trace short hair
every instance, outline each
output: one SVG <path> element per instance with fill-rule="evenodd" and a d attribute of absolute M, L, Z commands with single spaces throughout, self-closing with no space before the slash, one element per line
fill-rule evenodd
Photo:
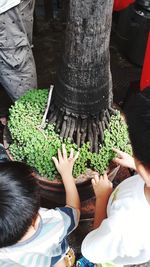
<path fill-rule="evenodd" d="M 144 166 L 150 170 L 150 87 L 148 87 L 143 90 L 145 91 L 140 91 L 140 90 L 133 94 L 125 106 L 124 111 L 128 127 L 129 135 L 134 155 Z"/>
<path fill-rule="evenodd" d="M 40 204 L 39 199 L 39 189 L 38 184 L 36 180 L 33 175 L 33 172 L 31 168 L 25 164 L 20 162 L 5 162 L 0 164 L 0 248 L 12 245 L 16 243 L 24 236 L 28 229 L 32 224 L 33 220 L 37 216 Z"/>

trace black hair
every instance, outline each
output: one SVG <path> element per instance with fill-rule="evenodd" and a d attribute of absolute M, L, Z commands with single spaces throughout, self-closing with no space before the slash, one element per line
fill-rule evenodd
<path fill-rule="evenodd" d="M 131 143 L 134 155 L 144 166 L 150 170 L 150 87 L 146 87 L 143 91 L 138 91 L 134 94 L 130 98 L 125 106 L 124 111 L 128 127 L 130 140 L 131 140 Z"/>
<path fill-rule="evenodd" d="M 34 177 L 32 169 L 27 165 L 23 163 L 19 162 L 5 162 L 0 164 L 0 248 L 12 245 L 16 243 L 24 236 L 28 229 L 32 224 L 33 221 L 37 216 L 40 204 L 39 199 L 39 189 L 37 181 Z"/>

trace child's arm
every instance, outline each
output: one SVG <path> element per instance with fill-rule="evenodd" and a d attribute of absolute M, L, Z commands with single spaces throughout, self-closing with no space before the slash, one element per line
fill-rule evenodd
<path fill-rule="evenodd" d="M 124 167 L 130 168 L 134 170 L 136 170 L 135 162 L 133 157 L 126 153 L 119 150 L 115 148 L 113 148 L 113 151 L 117 153 L 117 157 L 113 160 L 115 163 L 119 164 Z"/>
<path fill-rule="evenodd" d="M 55 157 L 52 158 L 54 162 L 56 167 L 62 178 L 64 185 L 66 193 L 66 205 L 70 206 L 78 210 L 80 210 L 80 201 L 79 196 L 75 183 L 75 181 L 72 174 L 73 166 L 79 154 L 80 153 L 76 153 L 76 154 L 74 157 L 73 149 L 71 149 L 70 155 L 71 156 L 67 157 L 67 153 L 64 143 L 62 146 L 62 153 L 59 148 L 58 151 L 58 159 Z"/>
<path fill-rule="evenodd" d="M 96 176 L 92 179 L 92 184 L 96 198 L 95 212 L 94 221 L 93 227 L 94 229 L 100 226 L 101 223 L 107 216 L 106 212 L 108 200 L 113 190 L 113 186 L 111 182 L 108 179 L 108 177 L 106 173 L 102 176 L 98 177 L 98 175 L 94 175 Z"/>

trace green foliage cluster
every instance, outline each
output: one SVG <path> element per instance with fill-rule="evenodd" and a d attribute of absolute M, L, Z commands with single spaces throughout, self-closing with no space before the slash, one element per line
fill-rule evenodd
<path fill-rule="evenodd" d="M 55 126 L 51 125 L 46 122 L 44 130 L 40 127 L 47 102 L 48 93 L 48 89 L 40 89 L 38 90 L 30 90 L 16 102 L 10 109 L 10 113 L 8 127 L 12 138 L 12 142 L 10 145 L 10 151 L 15 160 L 23 161 L 36 168 L 40 175 L 46 177 L 50 180 L 52 180 L 58 175 L 51 157 L 57 156 L 57 151 L 65 142 L 68 155 L 72 146 L 76 152 L 78 148 L 76 144 L 71 142 L 69 139 L 63 140 L 59 136 L 59 134 L 54 131 Z M 129 152 L 130 147 L 128 144 L 128 137 L 127 126 L 121 118 L 119 111 L 116 116 L 112 116 L 111 119 L 109 129 L 104 131 L 104 141 L 102 146 L 101 146 L 98 154 L 90 152 L 90 143 L 84 143 L 80 149 L 80 154 L 74 166 L 73 175 L 77 177 L 86 171 L 87 167 L 90 167 L 102 173 L 106 170 L 110 162 L 115 155 L 112 151 L 112 147 L 116 147 Z"/>
<path fill-rule="evenodd" d="M 128 131 L 127 126 L 125 122 L 121 117 L 119 110 L 116 114 L 117 115 L 112 115 L 111 118 L 109 125 L 109 128 L 104 131 L 104 138 L 102 146 L 100 146 L 99 152 L 98 154 L 94 153 L 91 154 L 91 167 L 98 171 L 101 175 L 105 172 L 108 167 L 111 160 L 115 157 L 116 153 L 114 152 L 113 152 L 112 148 L 117 148 L 121 150 L 130 154 L 132 154 L 132 151 L 131 146 L 129 143 Z"/>

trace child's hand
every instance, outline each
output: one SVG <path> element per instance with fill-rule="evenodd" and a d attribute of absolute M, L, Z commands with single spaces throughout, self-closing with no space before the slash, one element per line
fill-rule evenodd
<path fill-rule="evenodd" d="M 128 154 L 119 150 L 115 148 L 113 148 L 113 151 L 117 153 L 117 156 L 113 161 L 118 164 L 124 167 L 130 168 L 136 170 L 135 161 L 134 163 L 134 158 Z"/>
<path fill-rule="evenodd" d="M 73 149 L 71 149 L 69 157 L 67 157 L 67 153 L 64 143 L 62 146 L 62 153 L 59 148 L 58 151 L 58 160 L 56 157 L 52 157 L 56 167 L 62 178 L 66 193 L 66 205 L 68 206 L 73 207 L 78 210 L 78 217 L 79 219 L 80 202 L 79 195 L 75 184 L 75 180 L 72 175 L 73 166 L 74 164 L 76 159 L 78 158 L 79 153 L 78 151 L 74 157 L 74 153 Z"/>
<path fill-rule="evenodd" d="M 57 169 L 61 176 L 63 180 L 68 178 L 68 177 L 72 176 L 72 174 L 73 166 L 75 162 L 79 155 L 79 153 L 78 151 L 74 157 L 74 151 L 71 147 L 71 149 L 69 157 L 67 157 L 67 153 L 64 143 L 62 146 L 62 153 L 59 148 L 58 151 L 58 160 L 56 157 L 52 157 L 53 160 Z"/>
<path fill-rule="evenodd" d="M 108 198 L 112 192 L 113 190 L 113 185 L 111 181 L 110 182 L 106 173 L 102 176 L 98 177 L 98 175 L 94 175 L 96 176 L 92 179 L 92 184 L 96 198 L 102 198 L 106 197 Z"/>

